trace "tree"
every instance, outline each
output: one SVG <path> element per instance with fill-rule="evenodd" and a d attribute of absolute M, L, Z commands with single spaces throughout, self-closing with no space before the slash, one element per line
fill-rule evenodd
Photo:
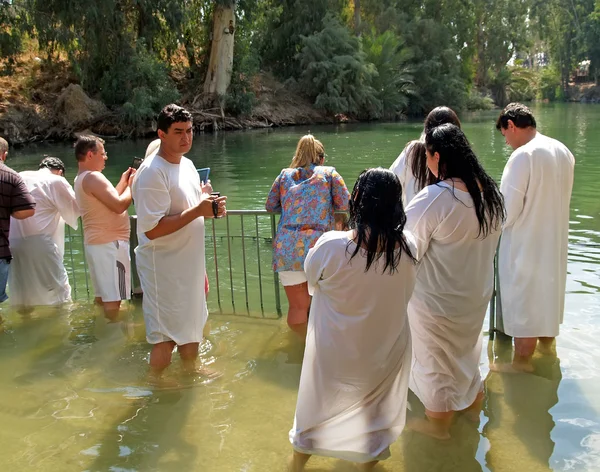
<path fill-rule="evenodd" d="M 585 50 L 587 57 L 591 60 L 590 69 L 595 81 L 597 85 L 600 85 L 600 0 L 596 0 L 594 11 L 590 13 L 585 22 L 585 42 L 586 46 Z"/>
<path fill-rule="evenodd" d="M 360 36 L 361 19 L 360 6 L 360 0 L 354 0 L 354 12 L 353 16 L 354 20 L 354 29 L 357 36 Z"/>
<path fill-rule="evenodd" d="M 236 22 L 235 8 L 236 4 L 235 0 L 223 0 L 219 1 L 215 1 L 212 17 L 212 26 L 211 51 L 203 89 L 206 99 L 206 103 L 219 102 L 221 109 L 223 108 L 223 99 L 231 82 L 231 78 L 233 67 L 234 41 Z"/>
<path fill-rule="evenodd" d="M 410 50 L 406 47 L 403 40 L 389 30 L 380 35 L 376 35 L 373 31 L 370 35 L 362 35 L 363 46 L 367 61 L 375 66 L 376 74 L 372 79 L 371 85 L 375 91 L 375 95 L 381 103 L 382 108 L 381 117 L 387 119 L 399 118 L 407 109 L 410 99 L 416 95 L 416 90 L 411 73 L 413 68 L 407 64 L 412 59 Z"/>
<path fill-rule="evenodd" d="M 300 78 L 300 86 L 304 93 L 313 100 L 316 107 L 324 110 L 331 114 L 348 114 L 370 118 L 380 117 L 382 110 L 381 101 L 377 99 L 375 91 L 370 84 L 376 74 L 374 66 L 368 62 L 361 48 L 359 39 L 352 35 L 349 30 L 330 14 L 324 17 L 324 27 L 319 33 L 301 37 L 303 46 L 297 58 L 303 71 Z"/>
<path fill-rule="evenodd" d="M 339 18 L 344 2 L 339 0 L 282 0 L 273 2 L 274 11 L 278 14 L 270 18 L 270 22 L 263 40 L 262 48 L 263 64 L 271 68 L 278 77 L 285 79 L 292 77 L 297 78 L 304 72 L 298 61 L 297 56 L 304 46 L 302 37 L 308 37 L 322 30 L 325 25 L 324 19 L 329 12 L 329 18 Z"/>
<path fill-rule="evenodd" d="M 29 29 L 25 13 L 22 2 L 9 2 L 11 3 L 0 2 L 0 59 L 3 59 L 6 70 L 5 72 L 11 73 L 16 61 L 16 57 L 21 51 L 23 33 Z"/>

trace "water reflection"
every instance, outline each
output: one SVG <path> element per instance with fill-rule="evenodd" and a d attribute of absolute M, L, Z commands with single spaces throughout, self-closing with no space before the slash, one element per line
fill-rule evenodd
<path fill-rule="evenodd" d="M 528 471 L 550 471 L 550 461 L 555 445 L 551 435 L 555 424 L 550 410 L 558 403 L 558 391 L 562 376 L 558 356 L 541 355 L 537 351 L 532 361 L 535 370 L 533 374 L 506 374 L 490 372 L 485 382 L 486 396 L 484 411 L 489 420 L 483 428 L 483 435 L 489 440 L 490 448 L 486 455 L 486 463 L 493 470 L 507 470 L 505 461 L 506 457 L 517 457 L 528 463 Z M 511 340 L 497 339 L 488 345 L 490 359 L 497 358 L 497 362 L 511 363 L 512 349 Z"/>
<path fill-rule="evenodd" d="M 479 472 L 486 470 L 478 460 L 477 455 L 481 439 L 478 425 L 461 414 L 457 414 L 450 432 L 451 438 L 447 441 L 440 441 L 424 435 L 407 430 L 404 431 L 400 440 L 402 444 L 402 458 L 404 465 L 404 470 L 419 472 L 437 471 L 452 472 Z M 416 404 L 412 400 L 411 405 Z"/>

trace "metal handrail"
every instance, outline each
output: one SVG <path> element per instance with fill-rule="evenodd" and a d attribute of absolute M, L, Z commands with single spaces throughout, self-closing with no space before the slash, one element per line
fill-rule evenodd
<path fill-rule="evenodd" d="M 260 210 L 228 210 L 225 218 L 211 219 L 211 229 L 206 236 L 206 269 L 208 274 L 214 274 L 214 281 L 211 285 L 211 294 L 216 294 L 216 302 L 220 313 L 225 312 L 225 301 L 222 297 L 222 285 L 226 279 L 229 284 L 231 311 L 237 314 L 236 293 L 243 291 L 245 306 L 244 312 L 249 315 L 258 312 L 264 317 L 272 312 L 266 303 L 263 264 L 264 258 L 261 254 L 261 243 L 267 243 L 268 252 L 272 254 L 272 243 L 277 233 L 277 216 L 281 212 L 269 212 L 261 208 Z M 67 226 L 65 246 L 65 263 L 73 291 L 73 299 L 91 299 L 89 275 L 83 242 L 83 233 L 82 228 L 76 231 Z M 501 326 L 500 312 L 497 308 L 497 268 L 494 264 L 494 286 L 490 306 L 489 332 L 490 336 Z M 132 286 L 134 294 L 141 293 L 133 249 L 137 244 L 137 217 L 130 216 L 131 228 Z M 272 270 L 275 311 L 278 317 L 282 317 L 282 305 L 278 273 Z M 258 298 L 259 307 L 254 307 L 250 298 L 251 292 L 249 278 L 257 278 Z M 256 264 L 248 266 L 248 260 L 251 253 L 246 245 L 249 238 L 256 244 Z M 239 231 L 237 235 L 231 227 L 239 216 Z M 227 251 L 226 258 L 227 266 L 218 265 L 223 258 L 223 248 Z M 250 219 L 254 221 L 254 229 L 248 229 L 244 222 Z M 235 277 L 239 265 L 243 266 L 241 277 Z M 236 241 L 241 241 L 240 253 L 236 255 Z M 225 280 L 221 274 L 224 269 L 230 272 Z M 260 220 L 268 217 L 268 222 L 262 225 Z M 225 245 L 219 245 L 217 241 L 227 240 Z M 80 262 L 73 253 L 81 253 Z M 267 232 L 261 235 L 261 229 Z M 211 246 L 212 254 L 208 253 Z"/>

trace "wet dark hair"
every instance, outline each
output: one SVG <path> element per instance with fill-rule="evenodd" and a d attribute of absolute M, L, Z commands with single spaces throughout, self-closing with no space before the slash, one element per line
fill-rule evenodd
<path fill-rule="evenodd" d="M 438 182 L 450 178 L 457 178 L 462 180 L 466 186 L 474 202 L 476 215 L 479 222 L 479 236 L 485 237 L 493 230 L 498 230 L 503 222 L 505 213 L 503 197 L 496 183 L 485 171 L 478 160 L 462 130 L 453 124 L 444 124 L 429 131 L 425 138 L 427 151 L 431 154 L 439 153 L 439 163 Z"/>
<path fill-rule="evenodd" d="M 349 227 L 357 231 L 356 247 L 351 255 L 351 259 L 357 255 L 363 245 L 366 247 L 367 256 L 365 272 L 369 270 L 373 263 L 384 256 L 385 262 L 382 273 L 388 270 L 391 275 L 396 271 L 403 251 L 411 260 L 416 261 L 403 234 L 403 230 L 406 223 L 406 217 L 402 204 L 402 188 L 398 177 L 389 170 L 381 168 L 375 168 L 362 171 L 354 186 L 349 203 Z M 402 251 L 395 251 L 398 243 Z"/>
<path fill-rule="evenodd" d="M 530 109 L 526 106 L 520 103 L 515 102 L 507 105 L 502 111 L 496 122 L 496 128 L 499 130 L 508 128 L 508 121 L 511 120 L 517 128 L 524 128 L 531 127 L 536 128 L 536 121 Z"/>
<path fill-rule="evenodd" d="M 53 170 L 58 170 L 62 171 L 63 176 L 65 173 L 65 166 L 62 160 L 58 158 L 50 156 L 46 156 L 39 164 L 39 169 L 46 168 Z"/>
<path fill-rule="evenodd" d="M 410 163 L 411 169 L 416 181 L 418 190 L 420 190 L 429 185 L 435 182 L 435 177 L 429 170 L 427 166 L 424 138 L 413 143 L 406 161 Z M 445 106 L 441 106 L 433 109 L 427 116 L 424 122 L 423 138 L 426 133 L 437 126 L 448 123 L 451 123 L 461 128 L 461 123 L 456 113 L 450 108 Z"/>
<path fill-rule="evenodd" d="M 169 104 L 162 109 L 158 116 L 157 121 L 157 129 L 167 133 L 170 127 L 173 123 L 186 122 L 192 122 L 193 120 L 191 113 L 186 110 L 186 109 L 175 104 Z"/>

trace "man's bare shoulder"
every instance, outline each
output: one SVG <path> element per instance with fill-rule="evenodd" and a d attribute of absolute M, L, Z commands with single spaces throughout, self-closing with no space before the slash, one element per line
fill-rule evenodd
<path fill-rule="evenodd" d="M 105 184 L 110 182 L 101 172 L 97 171 L 90 171 L 89 173 L 85 175 L 83 180 L 82 183 L 84 185 L 88 184 L 101 183 Z"/>

